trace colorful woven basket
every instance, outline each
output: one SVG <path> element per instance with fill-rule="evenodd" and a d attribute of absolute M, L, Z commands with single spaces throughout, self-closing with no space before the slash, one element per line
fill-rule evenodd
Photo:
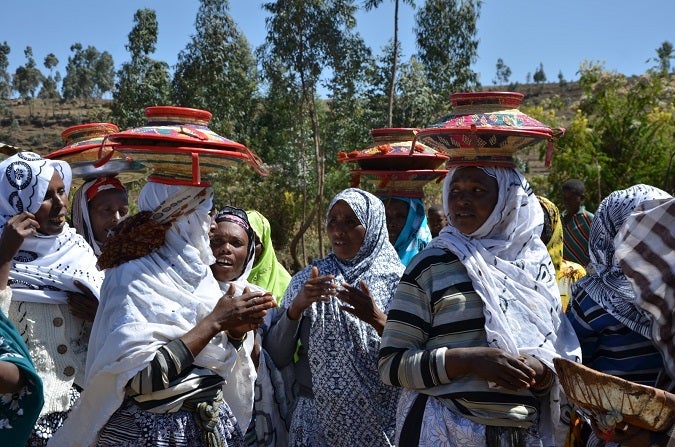
<path fill-rule="evenodd" d="M 171 184 L 208 185 L 206 177 L 228 166 L 244 162 L 261 175 L 267 175 L 268 171 L 260 158 L 244 145 L 233 141 L 217 134 L 207 127 L 212 115 L 208 111 L 183 107 L 163 106 L 146 107 L 147 125 L 113 134 L 109 138 L 118 144 L 115 149 L 150 168 L 152 173 L 148 180 Z"/>
<path fill-rule="evenodd" d="M 350 183 L 352 187 L 357 187 L 363 182 L 372 186 L 377 196 L 384 197 L 424 197 L 423 187 L 429 182 L 442 180 L 447 175 L 447 170 L 438 169 L 449 157 L 421 143 L 412 144 L 418 129 L 414 128 L 379 128 L 371 131 L 374 143 L 365 149 L 338 153 L 338 161 L 358 164 L 359 169 L 350 171 L 351 177 Z"/>
<path fill-rule="evenodd" d="M 119 130 L 115 124 L 109 123 L 88 123 L 69 127 L 60 134 L 65 144 L 63 148 L 48 153 L 45 158 L 62 160 L 68 162 L 71 167 L 73 175 L 73 188 L 77 187 L 84 182 L 102 176 L 116 176 L 124 183 L 130 182 L 145 177 L 147 170 L 143 165 L 114 150 L 118 143 L 111 142 L 108 137 Z"/>
<path fill-rule="evenodd" d="M 554 365 L 561 384 L 569 401 L 577 405 L 598 420 L 603 420 L 607 414 L 623 422 L 645 429 L 653 431 L 662 431 L 668 429 L 675 421 L 675 395 L 660 389 L 638 384 L 607 374 L 596 371 L 581 364 L 561 358 L 554 358 Z"/>
<path fill-rule="evenodd" d="M 364 149 L 338 153 L 338 161 L 358 163 L 360 169 L 371 170 L 418 170 L 435 169 L 441 166 L 449 157 L 422 143 L 416 143 L 411 153 L 413 141 L 419 129 L 413 128 L 380 128 L 371 130 L 374 144 Z"/>
<path fill-rule="evenodd" d="M 523 97 L 521 93 L 509 92 L 470 92 L 452 94 L 450 97 L 453 108 L 452 112 L 430 127 L 419 131 L 415 141 L 429 146 L 449 156 L 447 166 L 470 165 L 516 166 L 515 156 L 516 152 L 539 142 L 545 141 L 549 143 L 546 163 L 549 167 L 553 149 L 553 141 L 564 134 L 564 128 L 551 128 L 518 110 Z"/>

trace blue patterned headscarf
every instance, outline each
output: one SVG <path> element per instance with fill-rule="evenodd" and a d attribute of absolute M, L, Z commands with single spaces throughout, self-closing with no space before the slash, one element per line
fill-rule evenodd
<path fill-rule="evenodd" d="M 615 255 L 614 240 L 619 230 L 635 208 L 641 203 L 650 200 L 671 198 L 669 194 L 655 187 L 643 184 L 638 184 L 623 190 L 614 191 L 600 203 L 590 228 L 589 239 L 589 248 L 590 262 L 587 275 L 573 285 L 573 296 L 577 295 L 584 288 L 589 296 L 625 326 L 647 338 L 651 338 L 651 323 L 646 313 L 637 306 L 636 296 Z"/>
<path fill-rule="evenodd" d="M 330 445 L 387 445 L 386 434 L 393 440 L 395 420 L 395 411 L 398 393 L 394 388 L 384 385 L 380 379 L 377 366 L 380 337 L 373 327 L 339 308 L 341 302 L 335 297 L 328 302 L 313 303 L 305 312 L 305 317 L 311 320 L 309 350 L 308 354 L 312 375 L 313 391 L 324 433 Z M 385 312 L 393 296 L 404 268 L 388 238 L 384 205 L 376 196 L 356 188 L 349 188 L 337 194 L 328 207 L 328 213 L 338 201 L 344 201 L 350 206 L 366 231 L 361 247 L 353 259 L 340 260 L 332 251 L 324 258 L 316 260 L 293 277 L 282 302 L 282 307 L 287 308 L 309 278 L 313 266 L 317 267 L 320 275 L 334 274 L 338 283 L 343 281 L 360 289 L 360 281 L 364 280 L 377 306 Z"/>
<path fill-rule="evenodd" d="M 408 215 L 404 226 L 398 236 L 394 246 L 403 265 L 407 266 L 415 255 L 425 247 L 432 239 L 431 233 L 428 226 L 425 206 L 421 198 L 394 197 L 380 197 L 383 202 L 390 200 L 399 200 L 406 203 L 408 207 Z"/>

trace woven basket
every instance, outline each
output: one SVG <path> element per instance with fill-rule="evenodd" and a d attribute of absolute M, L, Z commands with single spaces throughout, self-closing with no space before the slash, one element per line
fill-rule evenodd
<path fill-rule="evenodd" d="M 541 141 L 549 142 L 546 164 L 550 164 L 553 148 L 552 142 L 564 134 L 564 129 L 560 128 L 553 129 L 518 110 L 524 95 L 512 92 L 470 92 L 452 94 L 450 98 L 453 106 L 453 111 L 428 128 L 419 131 L 415 140 L 442 152 L 448 156 L 447 166 L 477 165 L 516 166 L 515 154 L 519 151 Z"/>
<path fill-rule="evenodd" d="M 228 166 L 244 162 L 261 175 L 267 175 L 268 171 L 260 158 L 244 145 L 220 136 L 207 127 L 211 116 L 210 112 L 203 110 L 170 106 L 155 106 L 146 108 L 147 125 L 113 134 L 108 138 L 118 144 L 115 149 L 131 159 L 138 162 L 152 170 L 149 180 L 165 183 L 200 185 L 209 184 L 205 177 Z"/>
<path fill-rule="evenodd" d="M 554 365 L 559 379 L 569 401 L 575 404 L 593 415 L 601 415 L 613 412 L 619 413 L 622 417 L 623 422 L 651 431 L 662 431 L 668 429 L 675 421 L 675 395 L 659 389 L 630 382 L 617 377 L 596 371 L 581 364 L 561 358 L 555 358 Z"/>
<path fill-rule="evenodd" d="M 108 137 L 119 130 L 117 126 L 111 123 L 89 123 L 81 125 L 72 126 L 64 130 L 61 135 L 65 144 L 64 148 L 48 153 L 45 158 L 67 161 L 72 168 L 73 180 L 72 188 L 77 188 L 86 181 L 103 176 L 117 176 L 121 182 L 126 183 L 146 177 L 147 170 L 143 165 L 130 159 L 119 152 L 115 151 L 117 144 L 109 140 Z"/>
<path fill-rule="evenodd" d="M 424 186 L 432 181 L 441 182 L 447 173 L 447 170 L 409 170 L 405 171 L 393 170 L 350 170 L 351 178 L 351 187 L 358 187 L 362 183 L 367 183 L 376 191 L 373 193 L 379 197 L 399 197 L 420 198 L 424 198 Z"/>

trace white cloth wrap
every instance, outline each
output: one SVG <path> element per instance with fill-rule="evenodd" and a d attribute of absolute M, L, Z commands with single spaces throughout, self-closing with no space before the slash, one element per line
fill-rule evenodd
<path fill-rule="evenodd" d="M 208 266 L 215 260 L 211 253 L 208 237 L 210 222 L 209 214 L 213 192 L 209 188 L 207 200 L 186 216 L 179 218 L 167 232 L 165 244 L 154 253 L 107 270 L 102 289 L 101 302 L 90 338 L 90 355 L 87 360 L 86 385 L 79 403 L 70 414 L 64 425 L 50 441 L 49 446 L 87 446 L 95 444 L 98 432 L 123 401 L 126 383 L 150 362 L 159 348 L 170 341 L 180 337 L 191 329 L 211 311 L 221 296 L 221 291 Z M 216 337 L 196 356 L 194 364 L 211 370 L 228 380 L 237 364 L 238 353 L 223 334 Z M 193 188 L 196 194 L 203 188 L 163 185 L 148 182 L 138 198 L 140 211 L 155 210 L 158 205 L 178 196 L 187 188 Z"/>

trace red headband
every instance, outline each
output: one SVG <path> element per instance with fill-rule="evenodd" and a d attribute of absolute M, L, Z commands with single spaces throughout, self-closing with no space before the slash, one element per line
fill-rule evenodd
<path fill-rule="evenodd" d="M 100 192 L 105 190 L 114 189 L 122 191 L 126 193 L 126 190 L 122 183 L 115 177 L 98 177 L 86 192 L 86 198 L 88 203 Z"/>

